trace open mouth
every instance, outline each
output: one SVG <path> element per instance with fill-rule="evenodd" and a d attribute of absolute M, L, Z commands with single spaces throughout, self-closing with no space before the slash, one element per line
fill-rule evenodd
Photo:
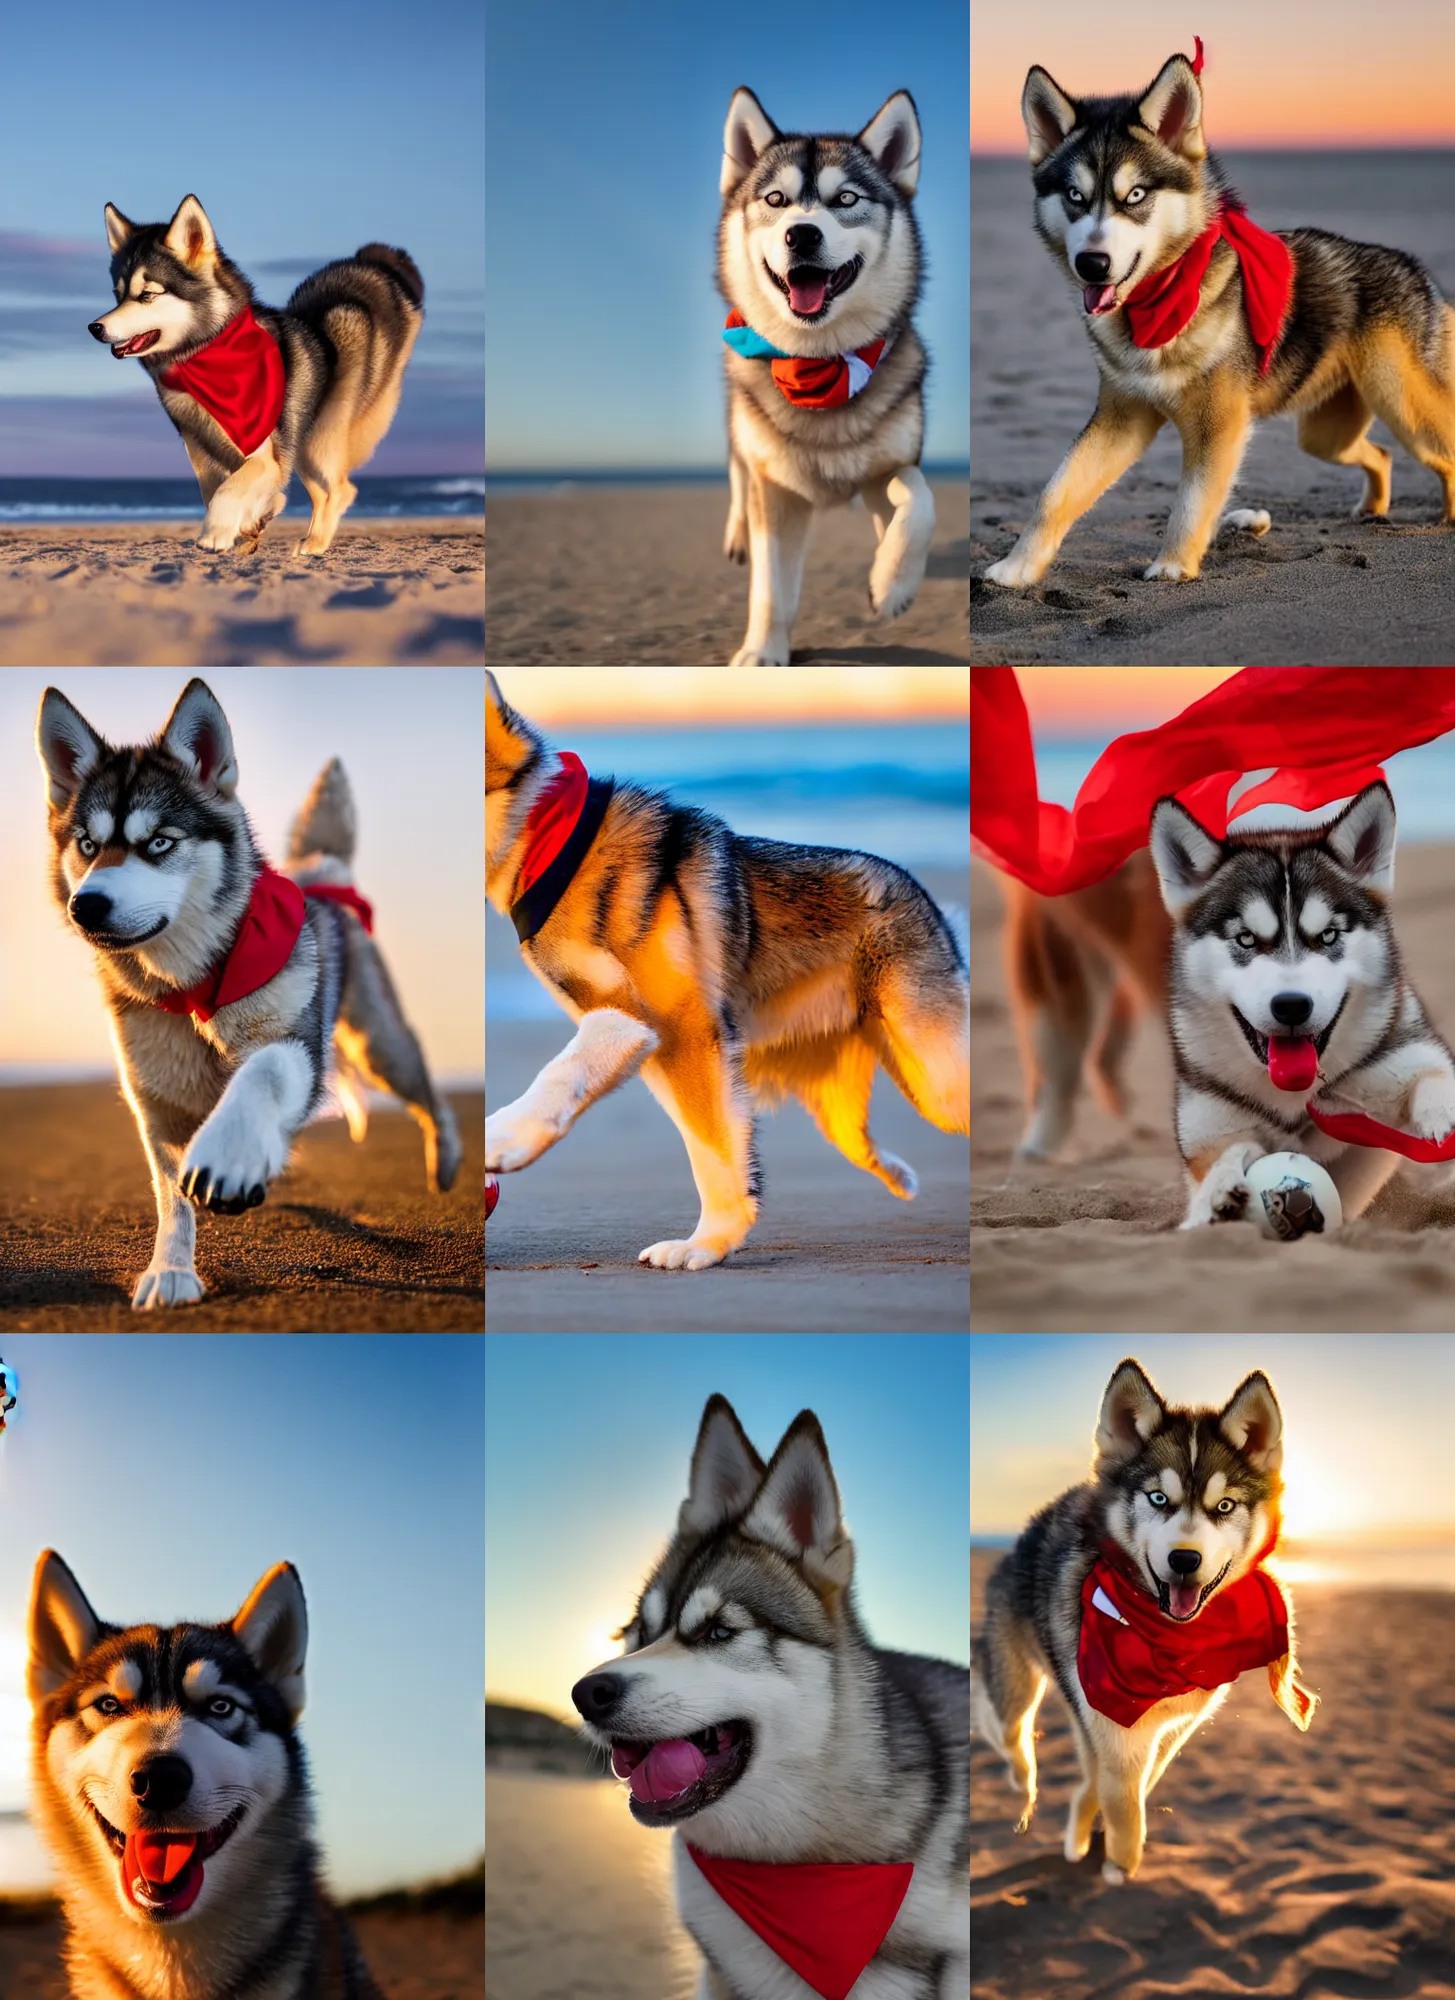
<path fill-rule="evenodd" d="M 686 1820 L 716 1801 L 742 1776 L 751 1757 L 752 1733 L 745 1722 L 737 1721 L 710 1726 L 689 1737 L 652 1742 L 613 1740 L 612 1767 L 614 1774 L 630 1781 L 630 1812 L 643 1825 L 664 1826 Z"/>
<path fill-rule="evenodd" d="M 1102 316 L 1115 310 L 1119 303 L 1118 294 L 1128 285 L 1138 266 L 1141 254 L 1139 250 L 1122 281 L 1115 283 L 1083 286 L 1083 307 L 1088 316 Z"/>
<path fill-rule="evenodd" d="M 152 329 L 133 336 L 124 342 L 113 344 L 111 350 L 115 358 L 126 358 L 138 355 L 152 347 L 161 337 L 161 329 Z"/>
<path fill-rule="evenodd" d="M 773 283 L 787 299 L 792 313 L 806 323 L 822 319 L 832 301 L 854 284 L 864 260 L 858 255 L 833 270 L 811 265 L 791 266 L 786 278 L 782 277 L 765 262 L 764 267 Z"/>
<path fill-rule="evenodd" d="M 1178 1622 L 1188 1622 L 1197 1616 L 1204 1604 L 1225 1578 L 1231 1565 L 1230 1558 L 1217 1576 L 1201 1586 L 1192 1578 L 1161 1578 L 1148 1566 L 1157 1590 L 1160 1612 Z"/>
<path fill-rule="evenodd" d="M 89 942 L 98 948 L 117 951 L 132 950 L 156 937 L 167 927 L 169 919 L 163 917 L 149 929 L 136 935 L 124 936 L 118 933 L 87 931 L 82 932 Z"/>
<path fill-rule="evenodd" d="M 1265 1033 L 1256 1029 L 1234 1004 L 1231 1009 L 1238 1026 L 1260 1065 L 1266 1067 L 1270 1082 L 1278 1089 L 1291 1092 L 1303 1092 L 1311 1089 L 1317 1078 L 1320 1059 L 1347 1002 L 1347 993 L 1323 1031 L 1315 1037 Z"/>
<path fill-rule="evenodd" d="M 197 1899 L 203 1885 L 205 1864 L 237 1830 L 246 1812 L 241 1805 L 212 1829 L 175 1831 L 140 1829 L 126 1836 L 109 1823 L 92 1804 L 89 1808 L 119 1861 L 124 1894 L 130 1903 L 158 1921 L 168 1921 L 185 1913 Z"/>

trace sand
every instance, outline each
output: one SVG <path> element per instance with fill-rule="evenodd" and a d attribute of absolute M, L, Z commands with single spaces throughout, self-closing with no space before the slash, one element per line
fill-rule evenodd
<path fill-rule="evenodd" d="M 724 665 L 742 641 L 747 612 L 748 572 L 721 554 L 728 501 L 726 483 L 719 487 L 575 487 L 540 494 L 490 493 L 491 543 L 487 663 Z M 820 516 L 812 529 L 800 610 L 793 632 L 794 664 L 953 665 L 967 660 L 968 485 L 932 479 L 938 522 L 926 577 L 912 609 L 890 624 L 875 618 L 867 601 L 867 577 L 874 550 L 873 524 L 860 504 Z"/>
<path fill-rule="evenodd" d="M 1301 1736 L 1275 1707 L 1262 1672 L 1243 1676 L 1219 1713 L 1176 1758 L 1152 1797 L 1145 1862 L 1133 1883 L 1114 1889 L 1100 1880 L 1101 1835 L 1086 1862 L 1069 1865 L 1059 1849 L 1076 1761 L 1060 1697 L 1049 1692 L 1038 1718 L 1041 1801 L 1029 1834 L 1013 1833 L 1011 1795 L 1000 1759 L 978 1740 L 972 1744 L 972 1934 L 976 2000 L 1211 2000 L 1255 1993 L 1269 2000 L 1455 2000 L 1455 1894 L 1450 1885 L 1448 1788 L 1455 1741 L 1448 1666 L 1455 1649 L 1455 1594 L 1303 1586 L 1296 1592 L 1302 1677 L 1323 1699 L 1309 1732 Z M 994 1559 L 972 1556 L 972 1615 L 978 1623 L 982 1586 Z"/>
<path fill-rule="evenodd" d="M 432 1195 L 425 1184 L 421 1136 L 411 1117 L 386 1111 L 373 1114 L 367 1139 L 356 1148 L 339 1118 L 312 1125 L 300 1136 L 289 1173 L 259 1208 L 239 1217 L 199 1215 L 197 1268 L 209 1292 L 202 1302 L 170 1314 L 135 1314 L 129 1304 L 131 1286 L 150 1258 L 156 1213 L 132 1116 L 110 1086 L 81 1084 L 0 1091 L 0 1329 L 86 1331 L 480 1331 L 482 1324 L 483 1098 L 476 1092 L 451 1096 L 467 1153 L 451 1193 Z"/>
<path fill-rule="evenodd" d="M 1011 1163 L 1023 1120 L 1021 1083 L 1000 955 L 1001 897 L 994 875 L 977 867 L 972 879 L 972 1326 L 987 1331 L 1450 1331 L 1455 1306 L 1455 1187 L 1441 1194 L 1400 1176 L 1364 1215 L 1332 1237 L 1287 1245 L 1263 1240 L 1250 1225 L 1224 1225 L 1183 1233 L 1176 1228 L 1184 1211 L 1182 1169 L 1172 1136 L 1170 1050 L 1162 1019 L 1143 1020 L 1126 1069 L 1133 1106 L 1124 1124 L 1085 1099 L 1067 1150 L 1057 1163 Z M 1449 890 L 1455 847 L 1434 844 L 1401 849 L 1394 900 L 1395 924 L 1409 971 L 1437 1026 L 1455 1034 L 1455 938 Z"/>
<path fill-rule="evenodd" d="M 270 526 L 255 555 L 214 555 L 195 547 L 199 522 L 7 527 L 0 531 L 0 664 L 135 664 L 205 666 L 290 663 L 455 665 L 479 663 L 484 643 L 484 518 L 346 520 L 326 558 L 299 557 L 291 553 L 307 522 L 287 516 Z"/>
<path fill-rule="evenodd" d="M 971 658 L 976 662 L 1122 664 L 1432 664 L 1450 657 L 1449 603 L 1455 542 L 1440 520 L 1436 478 L 1396 447 L 1391 525 L 1356 523 L 1350 516 L 1362 493 L 1362 473 L 1317 462 L 1298 449 L 1291 418 L 1260 426 L 1245 457 L 1235 505 L 1268 508 L 1274 526 L 1261 541 L 1230 532 L 1214 544 L 1199 580 L 1178 585 L 1143 581 L 1142 570 L 1156 557 L 1180 471 L 1180 444 L 1170 427 L 1072 532 L 1041 584 L 1022 594 L 979 583 L 982 568 L 1007 553 L 1040 492 L 1095 406 L 1097 372 L 1074 293 L 1032 231 L 1029 168 L 1020 161 L 972 162 L 972 565 Z M 1455 291 L 1455 259 L 1446 220 L 1455 154 L 1233 156 L 1228 162 L 1254 219 L 1268 229 L 1310 224 L 1403 249 L 1425 260 L 1448 295 Z M 1379 424 L 1374 439 L 1394 443 Z"/>

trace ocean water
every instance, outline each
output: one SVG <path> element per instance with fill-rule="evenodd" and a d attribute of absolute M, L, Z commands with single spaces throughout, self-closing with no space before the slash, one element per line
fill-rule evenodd
<path fill-rule="evenodd" d="M 912 870 L 930 868 L 968 869 L 968 724 L 948 721 L 937 723 L 688 729 L 633 732 L 573 732 L 568 743 L 593 774 L 611 775 L 670 790 L 676 800 L 712 811 L 741 833 L 788 841 L 866 850 Z M 492 913 L 487 919 L 487 1019 L 553 1019 L 559 1010 L 520 963 L 511 930 Z"/>
<path fill-rule="evenodd" d="M 204 511 L 195 479 L 45 478 L 0 478 L 0 523 L 65 523 L 202 518 Z M 360 495 L 350 511 L 351 517 L 376 518 L 483 515 L 485 488 L 483 476 L 361 476 L 355 481 Z M 292 481 L 284 517 L 307 516 L 311 507 L 300 481 Z"/>
<path fill-rule="evenodd" d="M 581 468 L 487 471 L 490 490 L 502 494 L 566 492 L 579 487 L 630 485 L 650 487 L 727 485 L 726 463 L 717 466 L 677 468 L 630 467 L 620 468 Z M 923 469 L 927 477 L 942 480 L 968 480 L 969 461 L 925 461 Z"/>

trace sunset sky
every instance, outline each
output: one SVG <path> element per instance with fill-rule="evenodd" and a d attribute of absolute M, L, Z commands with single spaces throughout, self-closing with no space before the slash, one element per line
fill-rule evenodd
<path fill-rule="evenodd" d="M 1015 671 L 1035 734 L 1108 736 L 1149 727 L 1172 717 L 1238 670 L 1230 668 L 1055 668 L 1021 667 Z"/>
<path fill-rule="evenodd" d="M 969 668 L 789 668 L 769 674 L 725 674 L 718 668 L 645 667 L 629 669 L 515 667 L 496 676 L 508 701 L 542 724 L 568 722 L 578 726 L 649 726 L 653 723 L 700 724 L 716 720 L 784 722 L 820 718 L 842 720 L 968 718 Z"/>
<path fill-rule="evenodd" d="M 1455 143 L 1455 44 L 1446 0 L 1386 0 L 1374 10 L 1354 0 L 1284 0 L 1276 7 L 1249 0 L 1223 0 L 1214 10 L 1089 9 L 1070 0 L 1041 0 L 1032 8 L 1005 0 L 976 0 L 971 10 L 971 144 L 976 152 L 1025 154 L 1020 102 L 1026 71 L 1038 62 L 1073 96 L 1126 93 L 1150 83 L 1166 58 L 1180 50 L 1191 56 L 1197 31 L 1207 44 L 1204 83 L 1207 137 L 1215 148 L 1447 147 Z"/>

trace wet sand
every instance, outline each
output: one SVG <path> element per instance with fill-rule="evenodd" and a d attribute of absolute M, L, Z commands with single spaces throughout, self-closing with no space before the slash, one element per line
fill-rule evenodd
<path fill-rule="evenodd" d="M 1094 409 L 1098 377 L 1075 291 L 1032 232 L 1030 170 L 1023 161 L 975 159 L 972 168 L 971 661 L 992 663 L 1173 664 L 1444 664 L 1450 657 L 1449 595 L 1455 574 L 1455 536 L 1441 524 L 1439 483 L 1375 424 L 1374 439 L 1394 449 L 1393 502 L 1388 526 L 1351 519 L 1364 487 L 1361 472 L 1318 462 L 1299 450 L 1291 417 L 1260 425 L 1246 453 L 1233 505 L 1269 509 L 1273 528 L 1262 540 L 1230 532 L 1213 544 L 1199 580 L 1181 584 L 1146 582 L 1141 573 L 1157 554 L 1180 474 L 1180 444 L 1171 426 L 1075 528 L 1040 585 L 1012 593 L 979 582 L 982 569 L 1008 552 L 1044 486 Z M 1455 294 L 1455 246 L 1445 219 L 1455 190 L 1455 150 L 1438 153 L 1231 155 L 1226 162 L 1255 222 L 1270 230 L 1310 224 L 1412 253 L 1426 263 L 1447 295 Z"/>
<path fill-rule="evenodd" d="M 1064 1707 L 1048 1692 L 1038 1719 L 1041 1796 L 1030 1833 L 1013 1833 L 1011 1795 L 1000 1759 L 979 1740 L 972 1741 L 972 1934 L 976 2000 L 1209 2000 L 1255 1993 L 1287 2000 L 1455 2000 L 1455 1899 L 1450 1888 L 1448 1787 L 1455 1746 L 1449 1663 L 1455 1652 L 1455 1594 L 1306 1586 L 1296 1589 L 1302 1678 L 1322 1699 L 1309 1733 L 1300 1735 L 1275 1707 L 1262 1672 L 1245 1675 L 1219 1712 L 1175 1759 L 1152 1797 L 1145 1860 L 1134 1882 L 1115 1889 L 1100 1880 L 1101 1835 L 1082 1864 L 1066 1863 L 1060 1845 L 1076 1764 Z M 995 1559 L 972 1554 L 972 1618 L 979 1623 L 984 1580 Z"/>
<path fill-rule="evenodd" d="M 484 656 L 484 518 L 345 519 L 333 548 L 322 559 L 293 554 L 307 519 L 288 515 L 270 525 L 255 554 L 211 554 L 196 547 L 199 522 L 22 526 L 0 529 L 0 665 L 135 664 L 205 666 L 298 663 L 476 665 Z"/>
<path fill-rule="evenodd" d="M 197 1269 L 209 1291 L 201 1303 L 169 1313 L 133 1313 L 130 1288 L 151 1257 L 156 1212 L 132 1115 L 110 1086 L 78 1084 L 0 1091 L 0 1328 L 85 1331 L 479 1331 L 483 1324 L 483 1098 L 468 1092 L 451 1096 L 465 1146 L 465 1161 L 449 1195 L 433 1195 L 425 1184 L 422 1136 L 410 1116 L 375 1111 L 364 1143 L 354 1146 L 340 1118 L 309 1126 L 298 1140 L 289 1173 L 259 1208 L 239 1217 L 199 1215 Z"/>
<path fill-rule="evenodd" d="M 971 884 L 973 1327 L 986 1331 L 1368 1331 L 1450 1331 L 1455 1293 L 1455 1193 L 1398 1176 L 1364 1215 L 1332 1236 L 1287 1245 L 1264 1240 L 1251 1225 L 1225 1225 L 1182 1233 L 1183 1175 L 1172 1134 L 1170 1043 L 1162 1019 L 1143 1019 L 1126 1064 L 1131 1116 L 1119 1122 L 1084 1096 L 1070 1142 L 1057 1162 L 1013 1163 L 1012 1151 L 1024 1123 L 1022 1084 L 1001 959 L 1002 900 L 994 874 L 977 866 Z M 1441 1032 L 1455 1032 L 1455 939 L 1450 892 L 1455 846 L 1432 844 L 1401 848 L 1393 902 L 1395 927 L 1410 975 Z"/>
<path fill-rule="evenodd" d="M 747 616 L 748 572 L 721 554 L 729 494 L 722 487 L 569 487 L 538 494 L 492 493 L 487 663 L 725 665 L 742 641 Z M 872 521 L 858 503 L 818 517 L 811 533 L 799 618 L 794 625 L 794 664 L 951 665 L 967 661 L 968 485 L 932 479 L 938 522 L 926 577 L 912 609 L 890 624 L 876 619 L 867 602 L 867 578 L 875 547 Z"/>

